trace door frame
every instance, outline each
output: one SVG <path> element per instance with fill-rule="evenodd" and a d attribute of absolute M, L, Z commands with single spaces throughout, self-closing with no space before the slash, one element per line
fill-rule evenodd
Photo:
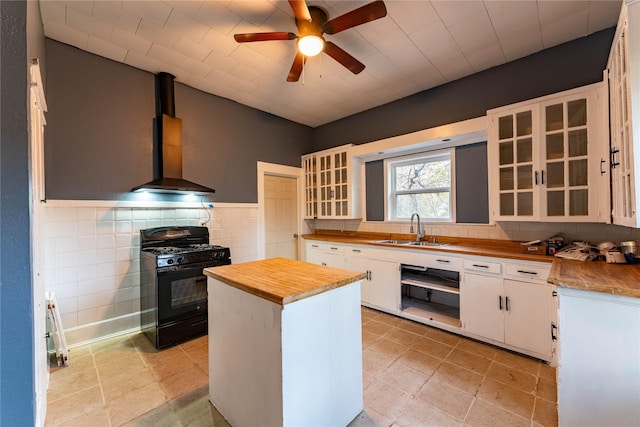
<path fill-rule="evenodd" d="M 258 212 L 257 216 L 258 234 L 258 259 L 265 259 L 266 249 L 265 245 L 266 235 L 265 229 L 266 220 L 264 188 L 264 179 L 266 175 L 283 177 L 296 179 L 297 208 L 298 212 L 297 219 L 297 235 L 301 235 L 303 216 L 301 213 L 304 207 L 303 200 L 302 175 L 302 168 L 258 161 L 257 168 Z M 297 249 L 298 259 L 301 259 L 301 245 L 299 236 L 297 243 Z"/>
<path fill-rule="evenodd" d="M 35 426 L 44 426 L 47 412 L 47 391 L 49 383 L 46 312 L 46 301 L 45 292 L 47 287 L 46 282 L 44 256 L 44 222 L 46 197 L 45 192 L 44 149 L 44 130 L 47 123 L 45 115 L 48 109 L 44 92 L 39 58 L 32 58 L 29 65 L 30 77 L 29 104 L 29 142 L 30 146 L 29 159 L 30 168 L 29 175 L 31 183 L 30 205 L 31 257 L 31 273 L 33 308 L 33 358 L 35 397 Z"/>

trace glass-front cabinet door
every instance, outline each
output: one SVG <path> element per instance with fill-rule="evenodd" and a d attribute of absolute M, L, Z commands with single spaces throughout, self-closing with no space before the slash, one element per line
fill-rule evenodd
<path fill-rule="evenodd" d="M 608 123 L 606 96 L 606 87 L 603 82 L 489 111 L 489 145 L 490 183 L 493 194 L 491 211 L 493 220 L 498 221 L 597 222 L 610 222 L 609 196 Z"/>
<path fill-rule="evenodd" d="M 315 155 L 311 154 L 302 157 L 302 161 L 304 184 L 304 214 L 306 219 L 316 218 L 318 213 L 317 206 L 317 159 Z"/>
<path fill-rule="evenodd" d="M 319 165 L 318 172 L 319 176 L 318 180 L 319 204 L 318 212 L 320 217 L 330 217 L 334 215 L 333 204 L 333 197 L 334 193 L 333 186 L 333 155 L 330 153 L 319 155 L 318 159 Z"/>
<path fill-rule="evenodd" d="M 360 192 L 360 170 L 352 171 L 359 163 L 350 156 L 349 148 L 351 144 L 333 149 L 313 153 L 302 157 L 302 162 L 305 184 L 305 218 L 337 219 L 342 218 L 360 218 L 361 214 Z"/>
<path fill-rule="evenodd" d="M 541 219 L 546 221 L 597 222 L 611 222 L 610 196 L 610 174 L 608 150 L 608 131 L 609 127 L 606 88 L 603 84 L 595 84 L 580 90 L 569 91 L 568 95 L 540 103 L 541 139 L 541 159 L 540 172 L 541 194 Z"/>
<path fill-rule="evenodd" d="M 640 51 L 640 2 L 624 2 L 610 52 L 608 66 L 611 130 L 612 203 L 613 223 L 640 229 L 640 216 L 637 212 L 640 208 L 640 180 L 638 168 L 640 164 Z"/>
<path fill-rule="evenodd" d="M 493 217 L 506 220 L 518 218 L 522 220 L 534 220 L 538 217 L 536 175 L 537 152 L 534 145 L 534 127 L 537 123 L 537 108 L 527 107 L 499 114 L 492 118 L 492 126 L 495 152 L 498 165 L 496 209 Z"/>
<path fill-rule="evenodd" d="M 348 165 L 347 160 L 348 156 L 346 151 L 342 151 L 334 153 L 334 176 L 333 199 L 333 206 L 336 217 L 349 216 L 349 198 Z"/>
<path fill-rule="evenodd" d="M 587 99 L 583 97 L 575 99 L 543 105 L 544 128 L 542 149 L 544 162 L 540 174 L 541 183 L 544 187 L 544 195 L 542 199 L 543 215 L 547 217 L 573 217 L 589 215 L 589 169 L 588 165 L 589 145 L 589 138 L 587 126 Z"/>

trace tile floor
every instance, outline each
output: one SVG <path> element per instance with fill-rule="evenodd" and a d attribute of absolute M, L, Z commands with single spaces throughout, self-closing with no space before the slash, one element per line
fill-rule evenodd
<path fill-rule="evenodd" d="M 362 312 L 363 347 L 364 411 L 351 423 L 351 427 L 388 426 L 400 427 L 466 425 L 475 426 L 557 426 L 555 369 L 540 362 L 420 324 L 364 308 Z M 46 426 L 81 426 L 102 427 L 131 426 L 228 426 L 225 420 L 208 401 L 207 336 L 161 351 L 156 351 L 146 338 L 138 333 L 72 349 L 69 354 L 70 367 L 51 369 Z"/>

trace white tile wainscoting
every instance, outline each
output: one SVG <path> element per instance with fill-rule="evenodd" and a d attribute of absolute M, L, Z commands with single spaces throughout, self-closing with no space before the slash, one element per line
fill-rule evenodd
<path fill-rule="evenodd" d="M 425 235 L 460 237 L 503 240 L 526 241 L 537 239 L 546 239 L 559 234 L 563 236 L 566 241 L 587 241 L 594 244 L 605 241 L 612 241 L 617 243 L 629 240 L 640 240 L 640 229 L 632 228 L 610 224 L 588 223 L 554 223 L 532 222 L 503 222 L 492 224 L 473 224 L 427 223 L 424 227 Z M 317 229 L 408 234 L 410 228 L 408 222 L 385 222 L 353 220 L 306 220 L 307 224 L 312 230 Z"/>
<path fill-rule="evenodd" d="M 172 225 L 202 225 L 207 219 L 211 243 L 229 247 L 233 263 L 258 260 L 257 234 L 258 230 L 257 217 L 258 209 L 256 204 L 235 204 L 215 203 L 213 208 L 206 208 L 197 203 L 168 202 L 142 205 L 103 201 L 69 201 L 53 200 L 47 202 L 45 213 L 45 244 L 44 249 L 46 290 L 55 292 L 67 341 L 70 347 L 140 329 L 139 310 L 139 271 L 140 229 Z"/>

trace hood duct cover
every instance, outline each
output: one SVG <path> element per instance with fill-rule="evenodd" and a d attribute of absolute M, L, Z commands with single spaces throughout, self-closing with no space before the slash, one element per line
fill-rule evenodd
<path fill-rule="evenodd" d="M 168 73 L 161 73 L 156 76 L 156 117 L 154 121 L 157 139 L 157 149 L 154 149 L 154 154 L 158 157 L 153 161 L 157 165 L 158 177 L 152 181 L 134 188 L 130 191 L 138 192 L 175 193 L 180 194 L 186 192 L 199 195 L 211 193 L 215 193 L 215 190 L 192 182 L 182 178 L 182 119 L 175 117 L 174 84 L 174 76 Z"/>

